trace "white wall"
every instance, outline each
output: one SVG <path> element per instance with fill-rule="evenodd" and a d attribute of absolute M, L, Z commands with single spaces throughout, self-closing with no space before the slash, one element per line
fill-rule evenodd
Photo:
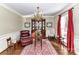
<path fill-rule="evenodd" d="M 78 55 L 79 53 L 79 4 L 78 4 L 74 7 L 73 11 L 74 15 L 73 13 L 74 17 L 74 30 L 75 38 L 74 36 L 75 40 L 74 39 L 75 47 L 75 51 Z"/>
<path fill-rule="evenodd" d="M 47 38 L 49 34 L 50 35 L 53 36 L 55 31 L 54 30 L 54 17 L 52 16 L 44 16 L 45 20 L 46 18 L 46 24 L 48 22 L 52 22 L 52 27 L 50 28 L 46 27 L 46 36 Z M 30 27 L 29 28 L 25 28 L 24 25 L 23 23 L 23 28 L 25 30 L 30 30 L 31 33 L 31 17 L 24 17 L 24 18 L 23 22 L 30 22 Z"/>
<path fill-rule="evenodd" d="M 46 37 L 50 36 L 54 36 L 55 32 L 54 25 L 54 17 L 52 16 L 47 16 L 46 18 L 45 16 L 46 22 L 47 23 L 48 22 L 52 22 L 52 27 L 51 28 L 47 27 L 46 28 Z"/>
<path fill-rule="evenodd" d="M 0 5 L 0 52 L 1 52 L 7 48 L 7 44 L 6 39 L 10 37 L 11 37 L 13 42 L 15 43 L 17 39 L 18 40 L 20 36 L 20 32 L 19 32 L 22 28 L 22 22 L 23 24 L 22 20 L 23 18 L 19 15 L 15 13 L 8 9 L 7 9 L 4 7 Z"/>
<path fill-rule="evenodd" d="M 31 17 L 24 17 L 23 20 L 23 30 L 29 30 L 31 35 Z M 30 27 L 29 28 L 25 28 L 24 25 L 25 22 L 29 22 L 30 23 Z"/>
<path fill-rule="evenodd" d="M 2 6 L 0 6 L 0 35 L 1 35 L 13 32 L 20 30 L 22 27 L 22 17 L 14 13 L 9 10 L 8 10 Z"/>
<path fill-rule="evenodd" d="M 58 16 L 54 16 L 54 24 L 55 32 L 55 36 L 57 36 L 57 26 L 58 20 Z"/>

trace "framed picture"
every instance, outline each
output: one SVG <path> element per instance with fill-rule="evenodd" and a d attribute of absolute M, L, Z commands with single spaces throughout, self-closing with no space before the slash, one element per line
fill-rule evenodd
<path fill-rule="evenodd" d="M 52 27 L 52 22 L 47 22 L 46 26 L 48 27 Z"/>
<path fill-rule="evenodd" d="M 30 22 L 25 22 L 24 25 L 25 28 L 29 28 L 30 26 Z"/>

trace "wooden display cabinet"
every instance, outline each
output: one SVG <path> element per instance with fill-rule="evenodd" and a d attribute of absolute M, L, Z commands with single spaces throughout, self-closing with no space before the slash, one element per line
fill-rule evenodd
<path fill-rule="evenodd" d="M 44 40 L 46 37 L 46 31 L 45 22 L 46 24 L 45 19 L 38 20 L 34 19 L 32 19 L 31 22 L 32 26 L 31 24 L 32 28 L 31 26 L 31 33 L 32 33 L 39 29 L 40 31 L 41 29 L 42 37 Z"/>

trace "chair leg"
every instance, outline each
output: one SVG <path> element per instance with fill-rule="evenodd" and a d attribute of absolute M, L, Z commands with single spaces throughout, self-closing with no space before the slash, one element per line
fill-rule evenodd
<path fill-rule="evenodd" d="M 11 55 L 11 47 L 8 47 L 7 50 L 8 55 Z"/>
<path fill-rule="evenodd" d="M 42 49 L 42 39 L 41 41 L 41 51 Z"/>

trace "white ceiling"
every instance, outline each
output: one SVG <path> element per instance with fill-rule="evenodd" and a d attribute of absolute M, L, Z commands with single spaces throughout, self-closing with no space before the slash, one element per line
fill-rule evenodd
<path fill-rule="evenodd" d="M 69 7 L 67 6 L 71 4 L 68 3 L 5 3 L 5 5 L 12 9 L 16 11 L 22 15 L 25 16 L 25 15 L 29 15 L 34 14 L 35 11 L 37 6 L 39 6 L 42 11 L 43 11 L 44 15 L 55 15 L 56 14 L 63 9 L 67 7 Z"/>

